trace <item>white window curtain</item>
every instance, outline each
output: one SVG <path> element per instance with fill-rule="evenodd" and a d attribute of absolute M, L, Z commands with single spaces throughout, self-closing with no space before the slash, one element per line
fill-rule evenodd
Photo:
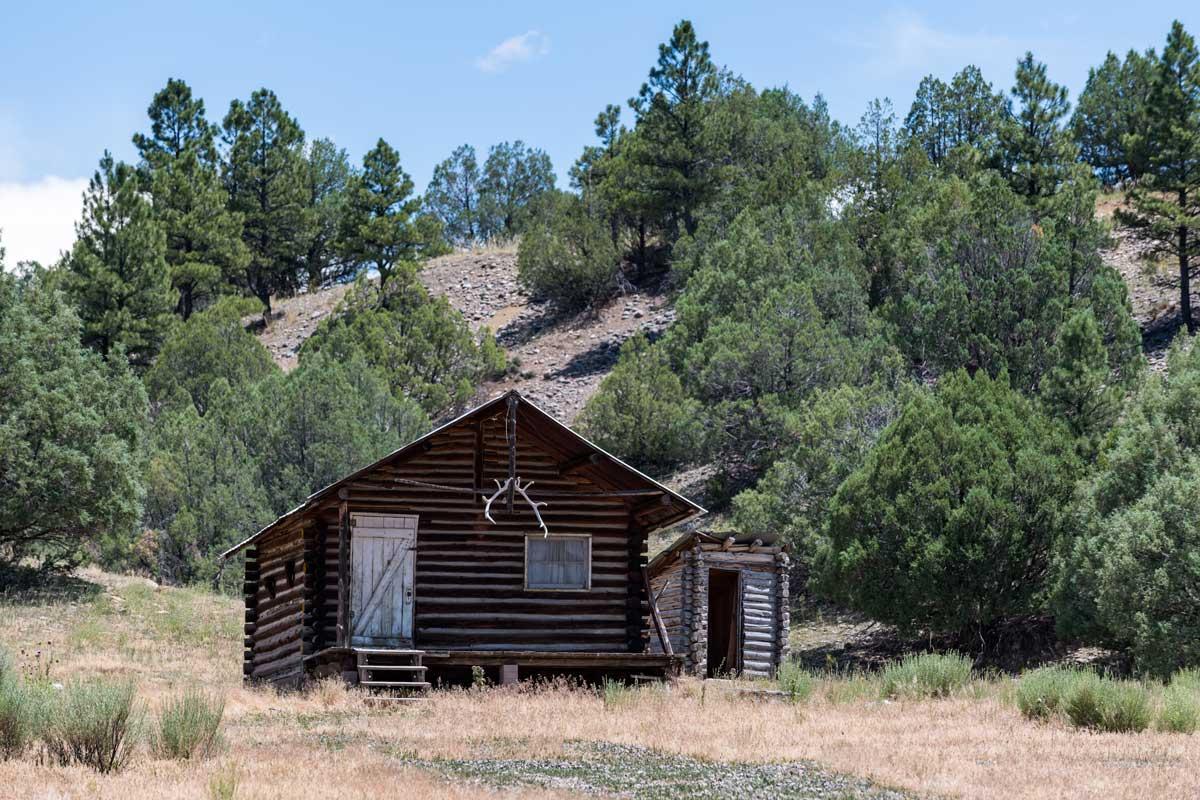
<path fill-rule="evenodd" d="M 527 556 L 526 589 L 588 589 L 590 585 L 590 537 L 536 536 L 527 537 Z"/>

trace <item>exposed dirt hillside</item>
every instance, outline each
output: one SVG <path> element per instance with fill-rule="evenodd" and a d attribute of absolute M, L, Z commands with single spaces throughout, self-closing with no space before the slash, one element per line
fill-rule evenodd
<path fill-rule="evenodd" d="M 446 296 L 453 307 L 462 312 L 473 329 L 491 328 L 518 366 L 517 373 L 479 388 L 480 401 L 514 385 L 553 415 L 571 422 L 615 363 L 622 342 L 640 330 L 654 336 L 667 327 L 674 316 L 663 294 L 629 294 L 616 298 L 597 312 L 561 318 L 545 303 L 533 302 L 517 284 L 515 249 L 489 249 L 457 253 L 433 260 L 421 271 L 421 281 L 435 295 Z M 275 302 L 278 316 L 260 336 L 276 360 L 285 369 L 294 368 L 300 346 L 345 295 L 346 287 L 340 286 Z"/>
<path fill-rule="evenodd" d="M 1172 283 L 1175 276 L 1174 264 L 1150 257 L 1145 246 L 1135 241 L 1113 224 L 1112 246 L 1103 253 L 1104 260 L 1120 272 L 1128 288 L 1134 316 L 1142 330 L 1144 349 L 1153 369 L 1164 369 L 1166 350 L 1179 327 L 1179 290 Z M 1118 204 L 1114 199 L 1106 199 L 1099 204 L 1097 211 L 1099 217 L 1111 221 Z M 1200 288 L 1193 284 L 1192 295 L 1192 309 L 1200 309 Z"/>

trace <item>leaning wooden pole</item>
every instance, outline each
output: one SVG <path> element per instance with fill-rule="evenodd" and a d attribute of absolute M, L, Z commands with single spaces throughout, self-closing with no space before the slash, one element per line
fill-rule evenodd
<path fill-rule="evenodd" d="M 350 600 L 349 596 L 350 586 L 350 517 L 347 499 L 343 496 L 338 507 L 338 595 L 337 618 L 337 637 L 339 646 L 346 648 L 351 646 L 350 621 Z"/>
<path fill-rule="evenodd" d="M 641 571 L 642 577 L 646 590 L 651 615 L 664 653 L 669 656 L 674 655 L 671 643 L 659 611 L 656 597 L 653 591 L 646 566 L 642 566 Z"/>

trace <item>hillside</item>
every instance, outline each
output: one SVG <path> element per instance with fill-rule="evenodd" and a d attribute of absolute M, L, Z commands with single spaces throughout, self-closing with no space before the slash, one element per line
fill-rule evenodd
<path fill-rule="evenodd" d="M 574 419 L 616 361 L 622 341 L 640 331 L 653 335 L 664 330 L 674 318 L 666 294 L 633 293 L 618 297 L 594 313 L 560 317 L 545 303 L 535 302 L 517 285 L 516 248 L 488 248 L 475 251 L 464 251 L 432 260 L 421 272 L 421 280 L 433 295 L 447 297 L 452 306 L 463 314 L 473 329 L 491 328 L 516 364 L 518 373 L 479 388 L 479 401 L 515 385 L 552 414 L 569 422 Z M 282 368 L 294 368 L 300 346 L 345 295 L 346 286 L 336 286 L 322 291 L 279 300 L 275 305 L 280 316 L 260 336 Z"/>

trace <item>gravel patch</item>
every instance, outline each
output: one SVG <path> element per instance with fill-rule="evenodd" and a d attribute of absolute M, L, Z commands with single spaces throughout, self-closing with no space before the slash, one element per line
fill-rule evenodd
<path fill-rule="evenodd" d="M 644 800 L 740 800 L 746 798 L 800 798 L 816 800 L 903 800 L 914 796 L 875 785 L 868 781 L 831 772 L 810 762 L 746 763 L 707 761 L 641 747 L 598 742 L 574 742 L 567 745 L 565 757 L 539 760 L 515 759 L 420 759 L 404 757 L 405 762 L 455 780 L 468 780 L 500 788 L 526 785 L 598 796 Z"/>

